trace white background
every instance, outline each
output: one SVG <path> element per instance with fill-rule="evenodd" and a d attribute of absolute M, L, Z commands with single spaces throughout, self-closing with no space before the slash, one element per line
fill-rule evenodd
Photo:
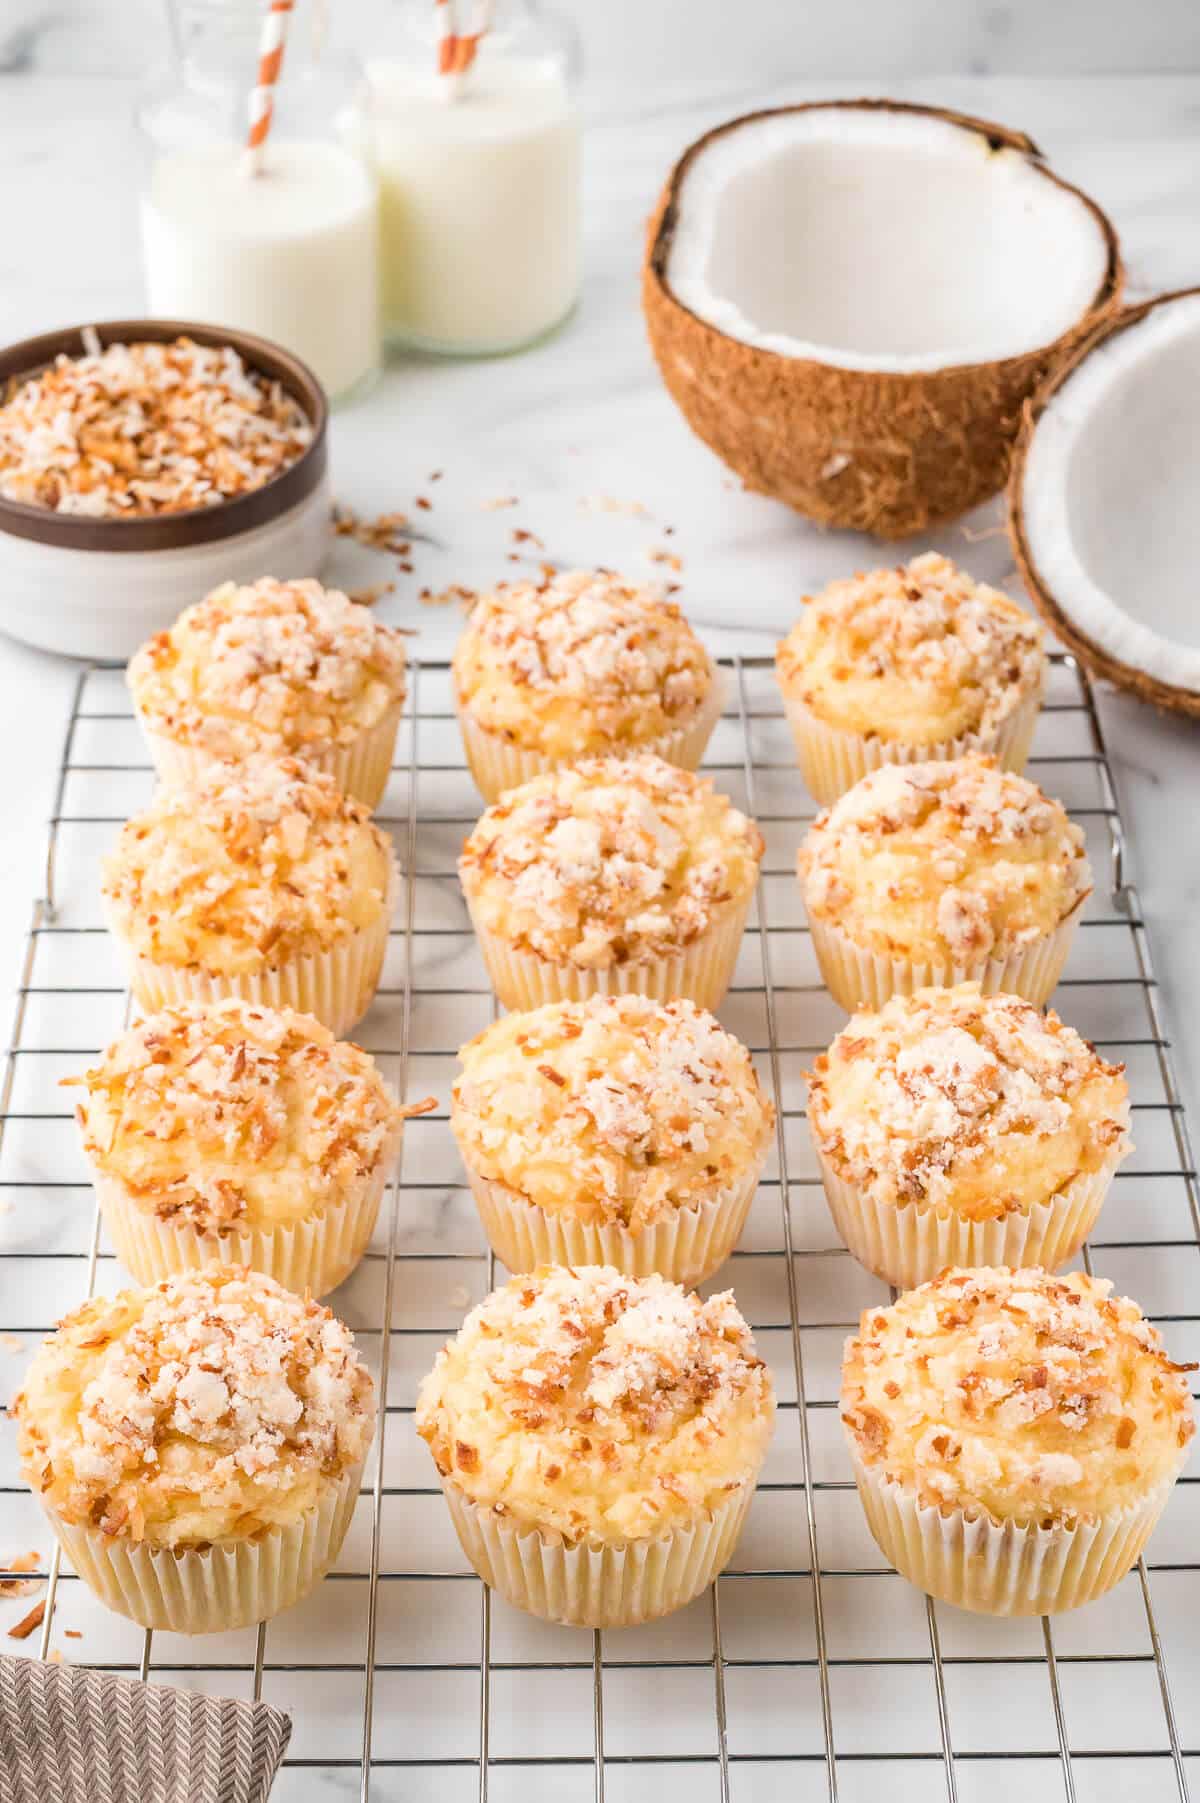
<path fill-rule="evenodd" d="M 589 69 L 596 78 L 641 80 L 650 71 L 755 83 L 870 72 L 878 76 L 937 74 L 1135 74 L 1200 70 L 1200 7 L 1195 0 L 845 0 L 833 5 L 807 0 L 559 0 L 581 27 Z M 160 38 L 162 0 L 0 0 L 0 66 L 127 75 L 142 66 Z M 396 12 L 396 0 L 329 0 L 330 10 L 344 32 L 362 44 Z"/>

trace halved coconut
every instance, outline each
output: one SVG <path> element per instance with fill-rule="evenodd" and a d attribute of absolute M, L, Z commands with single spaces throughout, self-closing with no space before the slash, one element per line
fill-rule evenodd
<path fill-rule="evenodd" d="M 1191 289 L 1127 308 L 1093 334 L 1041 388 L 1030 406 L 1016 451 L 1009 493 L 1010 525 L 1016 558 L 1032 597 L 1054 630 L 1098 673 L 1160 705 L 1200 717 L 1200 451 L 1196 399 L 1200 389 L 1200 289 Z"/>
<path fill-rule="evenodd" d="M 1027 137 L 964 115 L 888 101 L 861 100 L 792 107 L 736 119 L 694 143 L 673 171 L 650 226 L 642 292 L 651 343 L 668 388 L 696 432 L 755 490 L 777 497 L 817 521 L 899 538 L 958 515 L 1003 487 L 1023 404 L 1047 370 L 1115 308 L 1122 274 L 1115 233 L 1096 204 L 1046 169 Z"/>

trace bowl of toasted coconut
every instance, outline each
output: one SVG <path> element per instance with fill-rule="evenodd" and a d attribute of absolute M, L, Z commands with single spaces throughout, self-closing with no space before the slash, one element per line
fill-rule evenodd
<path fill-rule="evenodd" d="M 241 331 L 176 320 L 125 320 L 58 330 L 0 350 L 0 630 L 39 648 L 90 658 L 124 658 L 186 606 L 223 581 L 249 582 L 268 572 L 291 578 L 318 575 L 332 537 L 326 398 L 312 371 L 280 347 Z"/>

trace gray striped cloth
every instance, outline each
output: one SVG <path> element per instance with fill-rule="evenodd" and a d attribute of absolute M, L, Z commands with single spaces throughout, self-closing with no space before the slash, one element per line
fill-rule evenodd
<path fill-rule="evenodd" d="M 0 1803 L 264 1803 L 291 1735 L 291 1718 L 273 1707 L 129 1680 L 85 1667 L 46 1664 L 33 1658 L 0 1656 Z"/>

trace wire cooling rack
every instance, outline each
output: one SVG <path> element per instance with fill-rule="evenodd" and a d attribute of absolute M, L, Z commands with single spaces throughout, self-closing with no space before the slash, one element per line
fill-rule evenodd
<path fill-rule="evenodd" d="M 2 1638 L 36 1599 L 0 1601 L 0 1645 L 227 1694 L 264 1697 L 291 1710 L 296 1727 L 275 1795 L 283 1803 L 322 1799 L 649 1803 L 777 1803 L 793 1798 L 990 1803 L 1019 1794 L 1030 1803 L 1169 1803 L 1200 1783 L 1200 1478 L 1185 1474 L 1140 1567 L 1104 1600 L 1054 1621 L 995 1622 L 929 1602 L 881 1562 L 855 1496 L 836 1409 L 841 1342 L 860 1312 L 888 1295 L 839 1245 L 824 1203 L 803 1115 L 803 1071 L 843 1021 L 819 981 L 793 875 L 795 848 L 814 810 L 800 783 L 768 660 L 727 661 L 730 695 L 705 768 L 761 825 L 768 845 L 757 905 L 722 1018 L 750 1045 L 779 1110 L 778 1140 L 739 1249 L 717 1284 L 732 1284 L 774 1372 L 782 1408 L 764 1478 L 730 1571 L 688 1609 L 661 1623 L 601 1635 L 540 1624 L 492 1597 L 464 1564 L 412 1417 L 419 1377 L 495 1275 L 448 1130 L 446 1108 L 457 1046 L 492 1018 L 493 1003 L 455 879 L 455 854 L 480 805 L 462 761 L 444 663 L 413 663 L 410 703 L 381 820 L 394 833 L 405 882 L 380 994 L 358 1033 L 405 1095 L 437 1094 L 439 1111 L 408 1123 L 403 1166 L 367 1257 L 333 1300 L 376 1370 L 382 1407 L 379 1441 L 339 1567 L 308 1601 L 259 1629 L 196 1639 L 145 1633 L 105 1610 L 50 1550 L 46 1526 L 19 1478 L 11 1422 L 0 1433 L 0 1558 L 40 1548 L 45 1619 L 23 1644 Z M 125 1021 L 128 1006 L 114 952 L 98 919 L 97 861 L 125 817 L 148 799 L 152 780 L 118 669 L 98 665 L 80 673 L 64 744 L 42 896 L 34 905 L 0 1107 L 0 1394 L 11 1395 L 40 1335 L 82 1298 L 125 1281 L 101 1230 L 59 1078 L 82 1067 Z M 1129 1068 L 1138 1150 L 1119 1174 L 1085 1259 L 1146 1307 L 1178 1359 L 1200 1356 L 1200 1198 L 1098 716 L 1083 671 L 1057 656 L 1031 771 L 1085 826 L 1098 883 L 1055 1003 L 1063 1016 Z"/>

